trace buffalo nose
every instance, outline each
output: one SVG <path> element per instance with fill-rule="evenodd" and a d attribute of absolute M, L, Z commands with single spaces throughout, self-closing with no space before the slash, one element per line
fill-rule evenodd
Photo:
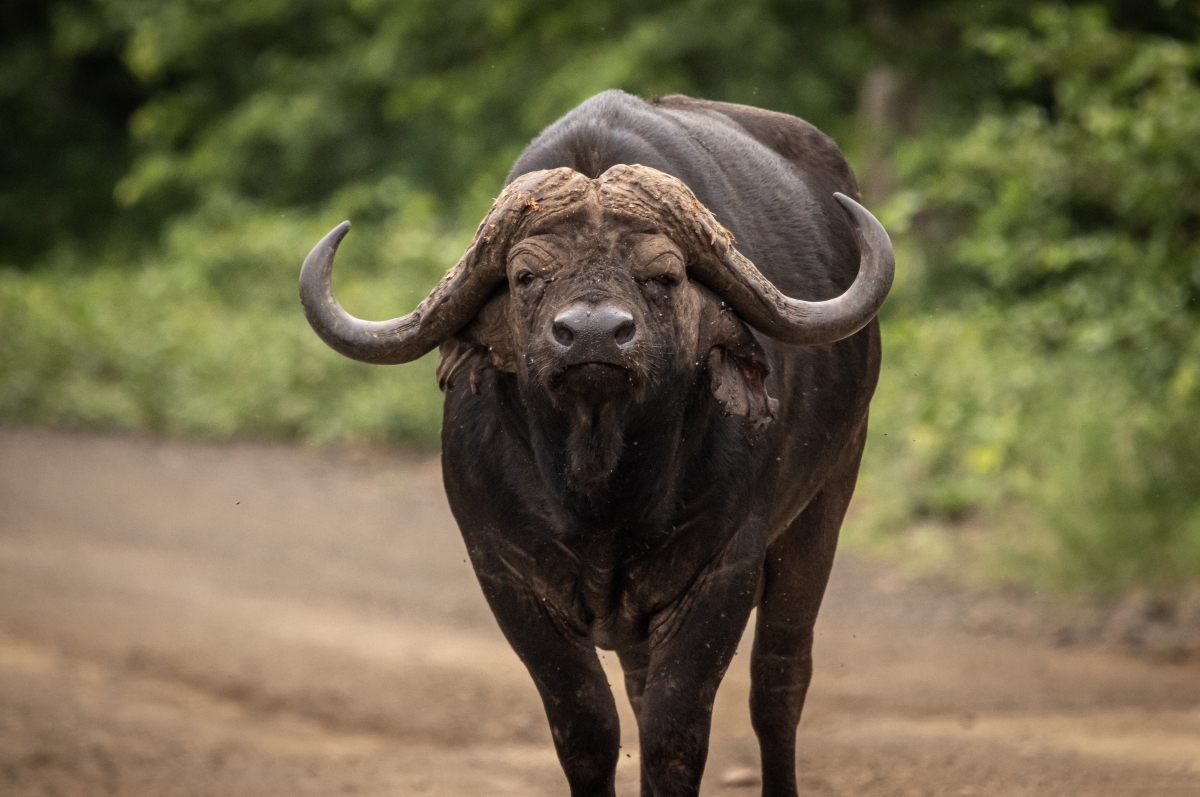
<path fill-rule="evenodd" d="M 615 343 L 618 349 L 627 345 L 634 339 L 637 330 L 633 317 L 628 311 L 612 305 L 593 305 L 575 304 L 555 316 L 553 321 L 552 332 L 554 340 L 566 350 L 574 347 L 602 351 Z"/>

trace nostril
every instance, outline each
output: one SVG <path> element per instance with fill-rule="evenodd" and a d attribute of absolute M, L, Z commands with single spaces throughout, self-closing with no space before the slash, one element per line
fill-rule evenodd
<path fill-rule="evenodd" d="M 552 327 L 552 333 L 555 340 L 564 347 L 570 347 L 574 339 L 574 335 L 572 331 L 566 324 L 556 321 Z"/>
<path fill-rule="evenodd" d="M 620 324 L 614 331 L 614 339 L 618 345 L 624 345 L 630 342 L 634 337 L 636 330 L 636 324 L 631 320 L 627 320 Z"/>
<path fill-rule="evenodd" d="M 588 303 L 578 302 L 554 316 L 549 335 L 561 349 L 571 349 L 571 356 L 604 358 L 614 356 L 637 337 L 637 327 L 631 312 L 610 304 L 595 305 Z"/>

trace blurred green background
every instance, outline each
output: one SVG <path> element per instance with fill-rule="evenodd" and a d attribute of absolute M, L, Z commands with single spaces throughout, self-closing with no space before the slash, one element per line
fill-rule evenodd
<path fill-rule="evenodd" d="M 334 280 L 344 305 L 360 317 L 390 317 L 410 310 L 460 254 L 520 149 L 544 126 L 596 91 L 617 87 L 643 96 L 680 92 L 794 113 L 833 134 L 857 170 L 866 200 L 893 234 L 899 261 L 897 285 L 883 312 L 885 362 L 858 499 L 846 532 L 846 544 L 899 557 L 915 569 L 1102 595 L 1195 589 L 1200 577 L 1200 6 L 1180 0 L 1113 0 L 1096 4 L 874 0 L 624 2 L 505 0 L 17 0 L 0 12 L 0 420 L 214 438 L 241 436 L 435 446 L 441 410 L 431 359 L 392 369 L 355 364 L 331 352 L 308 330 L 295 297 L 298 266 L 311 244 L 344 217 L 355 220 Z"/>

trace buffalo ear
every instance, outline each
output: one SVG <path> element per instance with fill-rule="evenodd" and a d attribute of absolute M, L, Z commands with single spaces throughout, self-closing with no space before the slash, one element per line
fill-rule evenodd
<path fill-rule="evenodd" d="M 502 289 L 491 298 L 467 326 L 441 344 L 436 372 L 439 388 L 445 391 L 460 374 L 469 376 L 472 392 L 478 394 L 482 373 L 489 368 L 511 373 L 516 373 L 516 360 L 507 322 L 509 295 L 507 289 Z"/>
<path fill-rule="evenodd" d="M 770 365 L 762 348 L 740 319 L 728 310 L 723 310 L 712 323 L 713 334 L 708 360 L 711 387 L 716 400 L 722 404 L 726 413 L 746 418 L 746 433 L 753 439 L 776 417 L 778 401 L 768 395 L 765 382 L 770 372 Z"/>

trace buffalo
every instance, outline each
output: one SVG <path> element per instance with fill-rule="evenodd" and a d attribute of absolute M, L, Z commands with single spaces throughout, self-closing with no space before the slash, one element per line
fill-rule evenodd
<path fill-rule="evenodd" d="M 895 259 L 885 229 L 859 202 L 856 179 L 833 140 L 799 118 L 755 108 L 672 95 L 646 101 L 611 90 L 591 98 L 545 129 L 521 154 L 462 258 L 410 314 L 380 323 L 360 320 L 343 311 L 331 291 L 331 264 L 350 223 L 335 227 L 308 255 L 299 278 L 302 303 L 311 326 L 335 351 L 377 365 L 409 362 L 440 346 L 438 381 L 445 392 L 442 456 L 446 492 L 484 594 L 503 633 L 532 676 L 572 795 L 612 795 L 619 750 L 618 713 L 596 648 L 617 652 L 640 733 L 642 796 L 697 795 L 705 763 L 714 697 L 754 607 L 758 614 L 751 658 L 751 717 L 760 745 L 763 795 L 796 795 L 795 736 L 812 670 L 813 629 L 860 464 L 881 355 L 877 314 L 891 286 Z"/>

